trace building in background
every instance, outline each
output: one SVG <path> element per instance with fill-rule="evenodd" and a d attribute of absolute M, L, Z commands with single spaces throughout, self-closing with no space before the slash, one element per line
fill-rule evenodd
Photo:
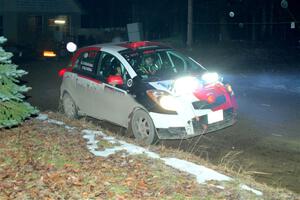
<path fill-rule="evenodd" d="M 81 25 L 81 18 L 82 10 L 75 0 L 0 0 L 0 35 L 4 35 L 8 39 L 10 43 L 21 45 L 30 45 L 39 48 L 43 48 L 42 46 L 56 45 L 67 41 L 68 40 L 72 40 L 77 38 L 77 31 Z"/>

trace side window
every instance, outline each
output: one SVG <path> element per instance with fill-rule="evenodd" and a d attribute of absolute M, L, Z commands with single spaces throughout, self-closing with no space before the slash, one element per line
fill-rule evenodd
<path fill-rule="evenodd" d="M 171 68 L 172 67 L 171 62 L 169 56 L 165 53 L 167 52 L 159 52 L 158 55 L 160 64 L 162 68 L 162 69 L 166 70 Z"/>
<path fill-rule="evenodd" d="M 81 71 L 91 74 L 95 74 L 96 70 L 95 69 L 95 64 L 97 52 L 95 51 L 91 51 L 87 52 L 84 52 L 80 61 L 80 65 Z"/>
<path fill-rule="evenodd" d="M 109 76 L 112 75 L 121 75 L 124 81 L 127 80 L 128 73 L 122 63 L 114 56 L 108 53 L 104 52 L 102 52 L 99 60 L 97 72 L 97 76 L 101 77 L 105 82 Z"/>
<path fill-rule="evenodd" d="M 169 55 L 171 60 L 173 64 L 173 66 L 176 71 L 177 72 L 184 71 L 186 68 L 186 63 L 180 56 L 175 54 L 176 53 L 170 52 L 169 51 Z"/>
<path fill-rule="evenodd" d="M 74 64 L 74 67 L 73 68 L 77 70 L 80 70 L 80 62 L 82 55 L 79 55 Z"/>
<path fill-rule="evenodd" d="M 88 51 L 81 53 L 81 54 L 77 59 L 75 62 L 74 66 L 74 70 L 75 69 L 80 72 L 86 74 L 91 75 L 95 75 L 96 71 L 96 67 L 95 64 L 97 56 L 97 51 Z"/>

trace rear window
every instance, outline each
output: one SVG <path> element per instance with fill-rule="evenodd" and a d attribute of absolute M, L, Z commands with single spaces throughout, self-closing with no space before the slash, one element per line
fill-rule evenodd
<path fill-rule="evenodd" d="M 81 71 L 85 73 L 91 74 L 95 74 L 96 70 L 96 66 L 95 64 L 97 55 L 97 51 L 89 51 L 81 53 L 81 54 L 76 61 L 75 64 L 74 68 Z"/>

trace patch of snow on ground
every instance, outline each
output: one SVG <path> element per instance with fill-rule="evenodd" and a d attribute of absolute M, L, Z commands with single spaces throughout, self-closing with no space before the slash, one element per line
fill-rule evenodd
<path fill-rule="evenodd" d="M 57 125 L 61 126 L 65 124 L 64 122 L 56 120 L 50 119 L 47 120 L 48 123 Z"/>
<path fill-rule="evenodd" d="M 71 126 L 66 125 L 63 127 L 69 131 L 71 131 L 77 128 L 74 127 L 71 127 Z"/>
<path fill-rule="evenodd" d="M 122 141 L 110 136 L 108 136 L 101 131 L 90 130 L 82 130 L 83 138 L 87 140 L 87 147 L 90 152 L 96 156 L 107 157 L 119 151 L 125 151 L 131 155 L 145 154 L 150 158 L 159 159 L 163 161 L 167 165 L 173 168 L 190 174 L 196 176 L 197 182 L 203 184 L 207 181 L 211 180 L 222 181 L 229 181 L 233 180 L 233 179 L 216 171 L 203 166 L 188 161 L 175 158 L 161 158 L 159 154 L 150 151 L 142 147 Z M 49 123 L 64 126 L 67 130 L 72 130 L 76 128 L 64 124 L 64 122 L 51 119 L 48 118 L 48 115 L 44 114 L 40 114 L 37 118 L 38 120 L 45 121 Z M 98 150 L 98 140 L 96 140 L 96 136 L 101 136 L 105 140 L 113 144 L 117 144 L 119 145 L 111 148 L 107 148 L 103 150 Z M 250 187 L 241 183 L 240 187 L 245 190 L 250 191 L 257 195 L 261 195 L 263 193 Z M 225 188 L 222 186 L 216 186 L 220 188 Z"/>
<path fill-rule="evenodd" d="M 46 114 L 39 114 L 36 118 L 37 120 L 44 121 L 48 119 L 48 115 Z"/>
<path fill-rule="evenodd" d="M 241 188 L 245 190 L 250 191 L 254 193 L 259 196 L 262 196 L 264 194 L 262 192 L 254 189 L 244 184 L 240 185 Z"/>
<path fill-rule="evenodd" d="M 39 114 L 36 118 L 36 119 L 41 121 L 45 121 L 51 124 L 55 124 L 61 126 L 65 125 L 64 126 L 64 128 L 68 130 L 69 131 L 71 131 L 77 128 L 73 127 L 70 126 L 66 125 L 65 124 L 65 123 L 61 121 L 50 119 L 49 118 L 47 114 Z"/>
<path fill-rule="evenodd" d="M 82 133 L 86 135 L 98 135 L 104 137 L 108 136 L 101 131 L 97 131 L 85 129 L 86 130 L 82 130 Z"/>
<path fill-rule="evenodd" d="M 151 158 L 158 159 L 162 160 L 167 165 L 173 168 L 190 174 L 196 176 L 197 182 L 201 184 L 205 184 L 205 182 L 210 180 L 221 181 L 229 181 L 233 180 L 233 179 L 214 170 L 208 168 L 204 166 L 193 163 L 188 161 L 175 158 L 161 158 L 160 155 L 150 151 L 142 147 L 132 144 L 130 144 L 124 141 L 115 139 L 114 137 L 106 136 L 103 132 L 99 131 L 85 130 L 81 132 L 85 134 L 83 137 L 88 140 L 87 144 L 87 148 L 96 156 L 106 157 L 110 155 L 115 154 L 116 152 L 125 150 L 128 154 L 133 155 L 144 154 Z M 105 150 L 97 150 L 98 146 L 97 147 L 98 140 L 94 140 L 96 135 L 99 135 L 103 137 L 103 139 L 111 143 L 117 143 L 121 145 L 110 148 L 106 148 Z M 245 184 L 239 186 L 245 190 L 251 191 L 257 195 L 262 195 L 262 192 L 251 188 Z M 219 188 L 225 188 L 222 186 L 217 186 Z"/>
<path fill-rule="evenodd" d="M 162 158 L 166 165 L 171 166 L 171 167 L 179 170 L 196 176 L 197 180 L 197 182 L 202 184 L 209 180 L 224 181 L 229 181 L 233 179 L 231 178 L 213 170 L 203 166 L 184 160 L 179 159 L 175 158 Z"/>
<path fill-rule="evenodd" d="M 113 137 L 107 136 L 102 132 L 100 131 L 85 130 L 81 132 L 86 135 L 82 136 L 88 140 L 87 145 L 88 148 L 94 155 L 99 156 L 106 157 L 110 155 L 114 154 L 119 151 L 123 151 L 123 150 L 132 155 L 142 154 L 146 154 L 148 157 L 157 159 L 161 157 L 157 154 L 153 152 L 151 152 L 142 147 L 136 145 L 130 144 L 124 141 L 118 140 Z M 104 140 L 105 140 L 113 144 L 117 143 L 121 145 L 117 146 L 111 148 L 107 148 L 104 150 L 97 150 L 98 146 L 97 144 L 99 141 L 94 139 L 96 135 L 102 136 Z"/>

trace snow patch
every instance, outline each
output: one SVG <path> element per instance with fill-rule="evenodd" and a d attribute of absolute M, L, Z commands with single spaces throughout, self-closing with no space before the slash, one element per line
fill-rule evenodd
<path fill-rule="evenodd" d="M 229 181 L 233 179 L 229 177 L 206 167 L 188 161 L 175 158 L 162 158 L 162 159 L 165 163 L 165 164 L 181 171 L 186 172 L 195 176 L 196 176 L 197 180 L 198 183 L 202 184 L 209 180 L 222 181 Z"/>
<path fill-rule="evenodd" d="M 82 130 L 82 133 L 86 135 L 98 135 L 104 137 L 108 136 L 101 131 L 99 131 L 84 129 L 86 130 Z"/>
<path fill-rule="evenodd" d="M 153 152 L 151 152 L 144 148 L 133 144 L 130 144 L 124 141 L 118 140 L 113 137 L 108 136 L 103 133 L 103 132 L 99 131 L 87 130 L 83 130 L 82 133 L 86 135 L 82 136 L 89 141 L 87 143 L 87 148 L 96 156 L 107 157 L 110 155 L 114 154 L 119 151 L 126 151 L 128 154 L 133 155 L 144 154 L 151 158 L 157 159 L 161 157 L 157 154 Z M 121 145 L 110 148 L 107 148 L 103 150 L 97 150 L 98 146 L 97 143 L 100 141 L 95 139 L 96 134 L 97 135 L 102 136 L 103 139 L 113 144 L 119 144 Z"/>
<path fill-rule="evenodd" d="M 63 127 L 69 131 L 71 131 L 77 128 L 74 127 L 71 127 L 71 126 L 66 125 Z"/>
<path fill-rule="evenodd" d="M 81 131 L 83 135 L 83 138 L 87 140 L 87 147 L 90 152 L 96 156 L 107 157 L 119 151 L 125 151 L 131 155 L 135 155 L 144 154 L 150 158 L 162 160 L 165 164 L 173 168 L 190 174 L 195 176 L 198 183 L 203 184 L 207 181 L 211 180 L 220 181 L 232 181 L 233 179 L 216 171 L 203 166 L 188 161 L 175 158 L 161 158 L 159 154 L 150 151 L 142 147 L 119 140 L 114 137 L 108 136 L 101 131 L 98 131 L 85 129 Z M 58 125 L 70 130 L 76 129 L 75 127 L 67 126 L 64 122 L 47 118 L 49 116 L 45 114 L 40 114 L 37 118 L 38 120 L 45 121 L 49 123 Z M 111 148 L 107 148 L 103 150 L 98 150 L 98 144 L 99 140 L 96 140 L 96 136 L 101 136 L 105 140 L 113 144 L 121 144 Z M 259 196 L 264 194 L 260 191 L 256 190 L 244 184 L 240 184 L 240 188 L 254 193 Z M 221 189 L 226 189 L 222 186 L 215 186 Z"/>
<path fill-rule="evenodd" d="M 245 190 L 250 191 L 254 193 L 259 196 L 262 196 L 264 194 L 262 192 L 254 189 L 244 184 L 240 185 L 241 188 Z"/>
<path fill-rule="evenodd" d="M 218 185 L 218 186 L 215 187 L 223 190 L 226 188 L 223 186 Z"/>
<path fill-rule="evenodd" d="M 52 119 L 49 119 L 48 115 L 46 114 L 40 114 L 35 118 L 38 120 L 42 121 L 46 121 L 51 124 L 55 124 L 61 126 L 65 124 L 64 122 Z M 67 126 L 70 128 L 72 127 Z"/>
<path fill-rule="evenodd" d="M 77 128 L 71 126 L 65 125 L 65 123 L 61 121 L 50 119 L 49 118 L 47 114 L 39 114 L 36 118 L 37 120 L 44 121 L 48 122 L 48 123 L 57 125 L 62 126 L 64 125 L 64 128 L 68 130 L 69 132 Z"/>
<path fill-rule="evenodd" d="M 88 140 L 87 147 L 90 151 L 90 152 L 96 156 L 107 157 L 110 155 L 114 154 L 119 151 L 125 151 L 131 155 L 138 155 L 142 154 L 146 155 L 150 158 L 159 159 L 163 161 L 167 165 L 173 168 L 190 174 L 195 176 L 198 183 L 200 184 L 204 184 L 208 181 L 212 180 L 217 181 L 232 181 L 233 179 L 214 170 L 208 168 L 204 166 L 193 163 L 188 161 L 175 158 L 161 158 L 159 154 L 150 151 L 142 147 L 122 141 L 110 136 L 108 136 L 101 131 L 84 130 L 82 131 L 84 139 Z M 103 139 L 113 144 L 117 143 L 121 145 L 110 148 L 107 148 L 103 150 L 97 150 L 98 146 L 97 144 L 99 141 L 95 139 L 96 135 L 102 136 L 102 140 Z M 242 183 L 239 188 L 255 193 L 257 195 L 262 195 L 262 192 L 258 191 Z M 216 186 L 221 189 L 225 188 L 222 186 Z"/>
<path fill-rule="evenodd" d="M 37 120 L 44 121 L 48 119 L 48 115 L 46 114 L 39 114 L 36 118 Z"/>
<path fill-rule="evenodd" d="M 48 123 L 57 125 L 61 126 L 65 124 L 64 122 L 56 120 L 50 119 L 47 120 Z"/>

